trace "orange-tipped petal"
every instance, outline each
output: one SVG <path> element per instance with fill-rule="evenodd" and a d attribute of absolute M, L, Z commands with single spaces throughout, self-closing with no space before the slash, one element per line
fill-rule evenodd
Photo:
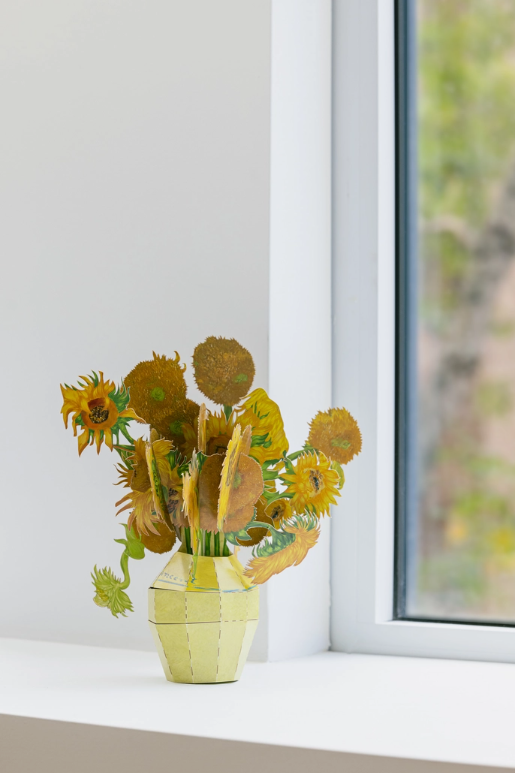
<path fill-rule="evenodd" d="M 89 443 L 89 429 L 85 428 L 81 434 L 78 439 L 78 444 L 79 456 L 80 456 Z"/>
<path fill-rule="evenodd" d="M 128 408 L 122 411 L 118 414 L 122 417 L 127 417 L 135 420 L 138 422 L 143 423 L 147 423 L 145 420 L 138 416 L 132 408 Z"/>
<path fill-rule="evenodd" d="M 107 427 L 104 431 L 104 441 L 107 446 L 111 451 L 113 450 L 112 431 L 108 428 Z"/>

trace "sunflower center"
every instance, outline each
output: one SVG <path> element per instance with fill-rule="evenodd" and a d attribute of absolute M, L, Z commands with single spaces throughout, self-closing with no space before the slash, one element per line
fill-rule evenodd
<path fill-rule="evenodd" d="M 157 402 L 162 402 L 165 398 L 165 392 L 163 388 L 161 387 L 156 387 L 152 389 L 150 394 L 153 400 Z"/>
<path fill-rule="evenodd" d="M 105 408 L 101 405 L 97 405 L 91 409 L 91 411 L 89 414 L 89 418 L 93 424 L 100 424 L 108 420 L 109 414 L 109 410 Z"/>
<path fill-rule="evenodd" d="M 343 437 L 339 436 L 340 437 L 335 437 L 331 439 L 331 446 L 334 447 L 343 449 L 347 449 L 351 447 L 351 443 Z"/>
<path fill-rule="evenodd" d="M 280 506 L 278 505 L 277 505 L 272 512 L 271 515 L 272 520 L 275 520 L 280 517 L 282 510 Z"/>
<path fill-rule="evenodd" d="M 309 476 L 309 480 L 313 490 L 314 494 L 318 494 L 322 490 L 324 483 L 323 476 L 321 472 L 317 470 L 310 470 Z"/>
<path fill-rule="evenodd" d="M 173 434 L 178 435 L 184 435 L 182 427 L 183 422 L 179 420 L 177 420 L 169 424 L 170 428 L 170 432 Z"/>
<path fill-rule="evenodd" d="M 135 491 L 142 493 L 147 492 L 151 487 L 151 483 L 146 462 L 142 460 L 135 465 L 131 481 L 131 488 Z"/>
<path fill-rule="evenodd" d="M 244 373 L 239 373 L 241 374 L 236 375 L 234 379 L 234 382 L 238 384 L 241 383 L 248 381 L 248 375 Z"/>

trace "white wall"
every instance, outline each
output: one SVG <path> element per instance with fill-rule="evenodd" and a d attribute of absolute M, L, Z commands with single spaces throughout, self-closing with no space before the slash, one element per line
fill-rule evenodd
<path fill-rule="evenodd" d="M 292 448 L 299 448 L 307 437 L 309 419 L 331 402 L 331 89 L 331 0 L 312 0 L 5 0 L 0 7 L 0 212 L 2 351 L 2 531 L 0 570 L 0 635 L 147 649 L 154 648 L 147 627 L 146 590 L 166 559 L 148 554 L 143 562 L 131 562 L 134 614 L 119 620 L 92 604 L 91 570 L 94 565 L 118 567 L 122 531 L 114 516 L 120 488 L 114 488 L 116 459 L 104 447 L 99 459 L 91 448 L 79 460 L 74 437 L 63 428 L 59 384 L 95 369 L 118 381 L 140 360 L 177 349 L 189 365 L 194 345 L 210 334 L 234 336 L 253 352 L 257 368 L 255 385 L 266 387 L 281 406 Z M 301 566 L 272 579 L 261 591 L 262 610 L 252 657 L 282 659 L 327 649 L 329 638 L 329 523 L 325 518 L 322 539 Z"/>
<path fill-rule="evenodd" d="M 257 368 L 256 385 L 268 386 L 268 310 L 270 105 L 270 3 L 265 0 L 8 0 L 0 4 L 0 199 L 1 313 L 2 498 L 0 550 L 0 635 L 149 649 L 153 647 L 146 621 L 146 589 L 165 561 L 153 555 L 131 564 L 133 580 L 130 590 L 136 613 L 119 620 L 94 605 L 90 574 L 93 564 L 117 566 L 121 549 L 112 539 L 123 536 L 115 518 L 115 454 L 87 449 L 79 461 L 72 432 L 63 430 L 59 384 L 96 368 L 118 381 L 138 360 L 177 349 L 189 365 L 194 345 L 211 333 L 236 337 L 253 352 Z"/>

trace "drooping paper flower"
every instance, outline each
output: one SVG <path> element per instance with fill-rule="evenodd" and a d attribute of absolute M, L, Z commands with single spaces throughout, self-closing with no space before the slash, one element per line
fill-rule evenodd
<path fill-rule="evenodd" d="M 93 600 L 98 606 L 109 608 L 113 616 L 118 617 L 119 613 L 126 618 L 126 611 L 133 612 L 133 607 L 129 597 L 121 587 L 123 583 L 114 574 L 111 569 L 105 568 L 99 571 L 95 565 L 92 575 L 93 584 L 96 592 Z"/>
<path fill-rule="evenodd" d="M 319 535 L 319 523 L 315 515 L 307 515 L 301 516 L 295 516 L 289 521 L 284 523 L 281 533 L 273 531 L 271 539 L 254 548 L 253 557 L 244 572 L 245 576 L 249 577 L 255 584 L 262 584 L 271 578 L 274 574 L 278 574 L 288 567 L 300 564 L 304 559 L 308 552 L 317 542 Z"/>

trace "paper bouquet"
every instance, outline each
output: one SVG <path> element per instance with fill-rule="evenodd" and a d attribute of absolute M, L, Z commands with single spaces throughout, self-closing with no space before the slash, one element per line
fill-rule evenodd
<path fill-rule="evenodd" d="M 105 446 L 119 454 L 118 484 L 128 491 L 118 500 L 119 513 L 128 512 L 124 539 L 115 540 L 124 546 L 121 561 L 122 579 L 109 568 L 93 569 L 94 602 L 117 616 L 133 610 L 126 591 L 130 583 L 129 560 L 143 559 L 146 551 L 168 553 L 180 541 L 180 547 L 150 589 L 150 625 L 162 626 L 155 636 L 167 677 L 176 681 L 230 681 L 238 677 L 244 661 L 243 648 L 225 663 L 219 647 L 223 630 L 228 641 L 234 639 L 234 623 L 242 623 L 241 638 L 250 647 L 249 621 L 257 622 L 257 586 L 290 566 L 298 565 L 318 540 L 321 516 L 328 515 L 344 483 L 343 467 L 361 450 L 362 440 L 356 420 L 343 408 L 319 412 L 311 422 L 306 443 L 301 450 L 290 452 L 279 407 L 261 387 L 250 392 L 256 370 L 250 353 L 234 339 L 210 337 L 196 347 L 193 356 L 194 377 L 199 390 L 220 409 L 212 410 L 188 398 L 183 366 L 176 352 L 174 359 L 154 354 L 152 360 L 140 362 L 124 379 L 119 389 L 100 372 L 80 377 L 77 386 L 62 385 L 64 423 L 71 421 L 80 456 L 88 446 Z M 213 627 L 213 653 L 217 648 L 216 663 L 206 664 L 206 624 Z M 132 421 L 148 424 L 148 437 L 134 439 L 129 429 Z M 252 546 L 252 557 L 244 570 L 236 558 L 240 546 Z M 166 653 L 165 634 L 174 653 L 174 665 Z M 202 638 L 194 658 L 196 634 Z"/>

